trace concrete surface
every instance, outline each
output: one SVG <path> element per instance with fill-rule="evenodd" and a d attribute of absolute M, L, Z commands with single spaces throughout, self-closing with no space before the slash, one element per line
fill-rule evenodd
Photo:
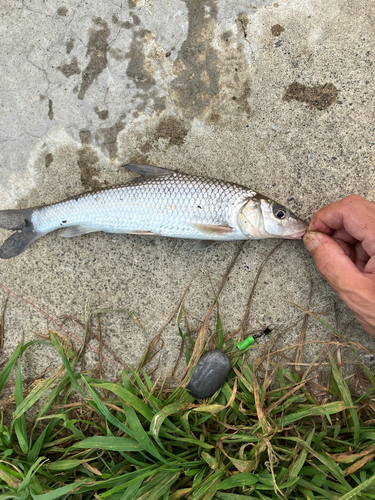
<path fill-rule="evenodd" d="M 280 0 L 276 2 L 265 0 L 149 0 L 107 1 L 3 0 L 0 4 L 0 72 L 0 209 L 25 207 L 56 202 L 80 192 L 121 183 L 131 176 L 119 166 L 127 162 L 142 162 L 196 174 L 202 174 L 242 183 L 287 205 L 296 213 L 307 220 L 318 208 L 353 192 L 375 201 L 374 132 L 373 120 L 375 11 L 371 0 Z M 191 253 L 192 242 L 145 237 L 93 234 L 66 240 L 57 231 L 38 241 L 18 258 L 0 262 L 0 280 L 17 293 L 49 312 L 56 319 L 67 314 L 83 320 L 85 300 L 108 307 L 124 307 L 132 311 L 144 325 L 146 334 L 123 314 L 103 317 L 103 338 L 124 362 L 136 364 L 148 342 L 168 318 L 192 277 L 193 283 L 185 301 L 191 325 L 197 327 L 213 298 L 208 274 L 216 288 L 239 244 L 226 242 L 202 253 Z M 292 324 L 301 314 L 288 301 L 307 306 L 310 279 L 313 284 L 312 310 L 328 312 L 327 320 L 343 329 L 347 336 L 371 347 L 375 346 L 317 272 L 301 242 L 288 241 L 280 248 L 262 272 L 249 320 L 252 329 L 260 322 Z M 249 242 L 240 256 L 220 300 L 225 331 L 238 328 L 257 269 L 276 241 Z M 6 360 L 24 333 L 27 340 L 47 331 L 48 322 L 41 313 L 11 296 L 6 313 L 4 346 L 0 357 Z M 181 342 L 174 322 L 166 330 L 159 374 L 168 374 L 177 357 Z M 51 349 L 38 345 L 29 350 L 24 363 L 25 376 L 32 377 L 56 360 Z M 330 332 L 310 321 L 307 341 L 330 339 Z M 280 345 L 291 345 L 298 338 L 299 328 L 286 334 Z M 118 374 L 117 367 L 106 362 L 107 377 Z M 318 345 L 305 348 L 306 360 L 316 352 Z M 67 330 L 82 337 L 80 329 L 67 322 Z M 88 367 L 97 365 L 97 355 L 87 355 Z M 0 292 L 0 307 L 7 294 Z M 1 239 L 9 235 L 2 230 Z"/>

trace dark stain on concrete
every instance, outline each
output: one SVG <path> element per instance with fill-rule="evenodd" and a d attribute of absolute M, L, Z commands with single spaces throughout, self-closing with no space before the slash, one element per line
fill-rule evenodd
<path fill-rule="evenodd" d="M 102 120 L 106 120 L 108 118 L 109 114 L 108 110 L 104 110 L 100 111 L 98 107 L 95 107 L 94 110 L 98 117 Z"/>
<path fill-rule="evenodd" d="M 220 118 L 221 118 L 220 114 L 214 111 L 209 115 L 208 120 L 213 123 L 218 124 L 220 122 Z"/>
<path fill-rule="evenodd" d="M 57 68 L 64 76 L 68 78 L 73 75 L 81 73 L 80 69 L 78 65 L 77 58 L 74 56 L 71 62 L 72 63 L 61 65 L 63 66 L 58 66 Z"/>
<path fill-rule="evenodd" d="M 64 17 L 67 15 L 68 11 L 68 9 L 66 7 L 62 6 L 57 9 L 57 14 Z"/>
<path fill-rule="evenodd" d="M 49 107 L 48 116 L 50 120 L 53 120 L 54 115 L 53 110 L 53 103 L 51 99 L 49 99 Z"/>
<path fill-rule="evenodd" d="M 124 29 L 130 29 L 133 25 L 130 21 L 126 21 L 124 22 L 119 20 L 118 16 L 117 15 L 113 15 L 112 18 L 112 22 L 118 26 Z"/>
<path fill-rule="evenodd" d="M 108 38 L 110 33 L 107 22 L 98 17 L 93 20 L 94 24 L 100 29 L 91 28 L 89 32 L 89 40 L 86 55 L 91 57 L 87 66 L 82 72 L 82 81 L 78 96 L 79 99 L 84 99 L 85 94 L 90 86 L 94 81 L 106 67 L 107 65 Z"/>
<path fill-rule="evenodd" d="M 90 145 L 92 138 L 91 132 L 88 130 L 81 130 L 79 133 L 82 144 L 82 147 L 78 151 L 77 163 L 80 169 L 81 179 L 81 183 L 85 190 L 93 190 L 100 189 L 106 186 L 108 182 L 100 182 L 97 178 L 100 174 L 99 169 L 95 166 L 99 161 L 99 159 L 95 152 Z"/>
<path fill-rule="evenodd" d="M 184 111 L 186 116 L 191 118 L 195 116 L 200 115 L 209 104 L 211 98 L 219 93 L 218 84 L 217 58 L 216 50 L 212 47 L 210 38 L 205 33 L 213 19 L 217 18 L 217 9 L 215 0 L 184 0 L 188 10 L 188 31 L 187 36 L 180 49 L 175 65 L 177 69 L 181 68 L 180 75 L 171 82 L 171 87 L 177 92 L 179 104 Z"/>
<path fill-rule="evenodd" d="M 85 190 L 95 190 L 103 187 L 107 184 L 102 182 L 95 178 L 100 174 L 99 169 L 95 165 L 99 160 L 95 152 L 90 145 L 84 144 L 78 151 L 77 163 L 80 169 L 81 177 L 81 183 Z"/>
<path fill-rule="evenodd" d="M 126 59 L 126 55 L 121 49 L 115 48 L 110 48 L 109 53 L 109 55 L 115 59 L 115 60 L 120 61 Z"/>
<path fill-rule="evenodd" d="M 227 43 L 229 42 L 232 36 L 232 31 L 230 30 L 226 32 L 221 35 L 222 40 L 226 42 Z"/>
<path fill-rule="evenodd" d="M 307 103 L 312 108 L 319 110 L 325 110 L 337 100 L 338 92 L 334 84 L 328 83 L 317 86 L 306 86 L 295 81 L 287 89 L 283 97 L 283 100 L 289 102 L 293 99 L 298 101 Z"/>
<path fill-rule="evenodd" d="M 140 19 L 136 14 L 133 13 L 131 14 L 133 18 L 133 22 L 135 26 L 139 26 L 141 24 L 141 20 Z"/>
<path fill-rule="evenodd" d="M 271 31 L 272 35 L 275 37 L 277 37 L 281 35 L 281 33 L 285 31 L 285 30 L 280 24 L 276 24 L 272 26 Z"/>
<path fill-rule="evenodd" d="M 168 115 L 170 116 L 163 116 L 160 120 L 154 132 L 148 137 L 146 141 L 141 136 L 138 146 L 140 153 L 136 153 L 136 156 L 141 156 L 144 163 L 150 151 L 158 147 L 158 140 L 163 139 L 167 140 L 166 148 L 174 146 L 181 147 L 183 144 L 190 129 L 186 123 L 178 117 Z M 137 159 L 138 163 L 140 160 L 138 157 Z"/>
<path fill-rule="evenodd" d="M 82 144 L 91 144 L 92 142 L 92 136 L 91 131 L 86 129 L 83 129 L 79 131 L 79 136 Z"/>
<path fill-rule="evenodd" d="M 127 163 L 131 163 L 147 165 L 148 163 L 148 156 L 146 155 L 136 153 L 127 160 Z"/>
<path fill-rule="evenodd" d="M 113 160 L 116 156 L 118 147 L 117 144 L 117 137 L 120 131 L 125 127 L 125 123 L 121 121 L 125 116 L 121 116 L 119 121 L 112 126 L 98 129 L 95 134 L 95 138 L 97 142 L 103 151 L 108 153 L 109 157 Z"/>
<path fill-rule="evenodd" d="M 183 121 L 178 118 L 171 116 L 162 117 L 155 131 L 155 138 L 156 140 L 160 138 L 165 139 L 169 139 L 168 146 L 182 146 L 189 131 L 189 129 Z"/>
<path fill-rule="evenodd" d="M 53 155 L 51 153 L 47 153 L 49 154 L 46 154 L 45 159 L 45 165 L 47 169 L 51 164 L 53 161 Z"/>
<path fill-rule="evenodd" d="M 66 44 L 66 53 L 69 54 L 72 50 L 74 46 L 74 39 L 72 38 L 68 40 Z"/>
<path fill-rule="evenodd" d="M 149 96 L 152 100 L 152 104 L 149 106 L 158 114 L 166 109 L 166 97 L 162 97 L 158 96 L 158 92 L 159 91 L 155 90 L 154 91 L 150 91 Z M 145 107 L 145 104 L 142 105 L 138 107 L 138 111 L 142 111 Z"/>
<path fill-rule="evenodd" d="M 130 59 L 128 65 L 126 72 L 127 76 L 133 80 L 137 88 L 148 92 L 156 82 L 154 76 L 145 67 L 145 56 L 143 52 L 143 37 L 150 32 L 147 30 L 140 30 L 134 32 L 129 52 L 125 55 Z"/>
<path fill-rule="evenodd" d="M 239 109 L 243 112 L 249 117 L 251 116 L 252 112 L 251 108 L 248 102 L 248 99 L 250 95 L 251 91 L 250 80 L 247 80 L 244 85 L 241 95 L 237 97 L 236 104 L 237 104 Z"/>

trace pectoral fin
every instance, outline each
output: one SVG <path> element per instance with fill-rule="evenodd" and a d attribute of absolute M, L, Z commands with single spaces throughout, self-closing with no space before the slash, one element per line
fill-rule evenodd
<path fill-rule="evenodd" d="M 159 167 L 146 165 L 142 165 L 130 163 L 131 164 L 126 164 L 122 166 L 133 172 L 142 176 L 150 177 L 153 176 L 169 175 L 174 173 L 174 171 L 167 169 Z"/>
<path fill-rule="evenodd" d="M 194 223 L 189 223 L 190 226 L 199 231 L 205 234 L 213 236 L 219 236 L 226 233 L 231 233 L 233 230 L 233 228 L 226 224 L 227 225 L 213 225 Z"/>

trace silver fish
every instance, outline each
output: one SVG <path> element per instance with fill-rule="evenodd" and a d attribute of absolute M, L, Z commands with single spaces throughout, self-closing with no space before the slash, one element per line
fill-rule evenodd
<path fill-rule="evenodd" d="M 285 207 L 243 186 L 219 180 L 179 173 L 163 168 L 141 165 L 129 164 L 123 166 L 140 175 L 121 186 L 108 188 L 100 191 L 87 193 L 65 201 L 47 206 L 30 208 L 22 210 L 8 210 L 0 211 L 0 227 L 18 231 L 9 237 L 0 248 L 0 258 L 8 259 L 18 255 L 37 239 L 52 231 L 62 228 L 67 228 L 63 236 L 70 237 L 98 231 L 113 233 L 148 235 L 154 235 L 202 240 L 194 249 L 204 248 L 218 241 L 225 241 L 268 238 L 278 238 L 297 239 L 302 237 L 307 228 L 307 224 L 298 218 Z"/>

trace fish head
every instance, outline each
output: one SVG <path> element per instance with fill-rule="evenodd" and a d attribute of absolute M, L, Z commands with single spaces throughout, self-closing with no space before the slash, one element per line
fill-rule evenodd
<path fill-rule="evenodd" d="M 285 207 L 274 201 L 266 198 L 261 195 L 257 195 L 246 203 L 239 214 L 239 223 L 243 232 L 251 238 L 258 239 L 269 238 L 301 239 L 307 229 L 308 225 L 305 221 L 300 219 Z"/>

